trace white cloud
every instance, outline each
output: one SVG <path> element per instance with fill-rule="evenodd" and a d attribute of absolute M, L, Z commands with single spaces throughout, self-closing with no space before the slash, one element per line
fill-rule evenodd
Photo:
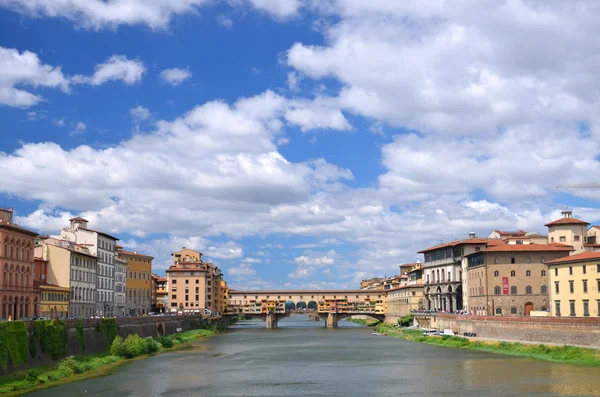
<path fill-rule="evenodd" d="M 161 79 L 167 83 L 174 86 L 178 86 L 184 81 L 191 78 L 192 74 L 189 70 L 185 69 L 177 68 L 167 69 L 163 70 L 160 74 Z"/>
<path fill-rule="evenodd" d="M 70 136 L 74 136 L 82 134 L 86 131 L 87 127 L 83 122 L 77 122 L 74 127 L 74 128 L 69 134 Z"/>
<path fill-rule="evenodd" d="M 276 19 L 286 19 L 294 17 L 298 15 L 299 11 L 303 7 L 303 2 L 299 0 L 247 0 L 257 9 L 266 12 Z"/>
<path fill-rule="evenodd" d="M 233 25 L 233 20 L 229 17 L 223 14 L 219 14 L 216 18 L 216 19 L 219 24 L 220 25 L 227 29 L 231 29 Z"/>
<path fill-rule="evenodd" d="M 136 121 L 140 121 L 150 119 L 151 115 L 150 111 L 146 108 L 140 105 L 136 106 L 138 107 L 132 108 L 130 110 L 130 114 L 132 118 Z"/>
<path fill-rule="evenodd" d="M 72 77 L 71 82 L 79 84 L 88 84 L 94 86 L 100 85 L 110 81 L 122 80 L 126 85 L 132 85 L 140 81 L 145 71 L 145 66 L 141 61 L 135 60 L 131 60 L 122 55 L 113 55 L 103 63 L 96 65 L 95 71 L 93 75 L 88 77 L 79 75 Z"/>
<path fill-rule="evenodd" d="M 38 87 L 59 88 L 64 92 L 69 92 L 69 81 L 62 73 L 61 68 L 43 64 L 35 53 L 28 51 L 19 52 L 15 49 L 0 47 L 0 105 L 26 108 L 37 104 L 44 100 L 42 96 L 31 92 L 30 87 L 34 89 Z"/>
<path fill-rule="evenodd" d="M 287 80 L 288 88 L 292 91 L 298 91 L 298 85 L 302 78 L 300 74 L 296 72 L 289 72 L 287 75 Z"/>
<path fill-rule="evenodd" d="M 237 277 L 244 277 L 251 276 L 256 274 L 256 270 L 252 269 L 251 265 L 246 263 L 243 263 L 238 266 L 229 268 L 227 271 L 229 275 Z"/>
<path fill-rule="evenodd" d="M 242 262 L 247 263 L 260 263 L 261 261 L 261 259 L 253 258 L 244 258 L 242 261 Z"/>
<path fill-rule="evenodd" d="M 65 123 L 63 119 L 57 119 L 53 121 L 54 125 L 56 125 L 58 127 L 64 127 L 65 125 Z"/>

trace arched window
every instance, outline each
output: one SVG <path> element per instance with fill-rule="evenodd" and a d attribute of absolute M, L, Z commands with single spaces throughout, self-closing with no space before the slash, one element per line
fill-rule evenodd
<path fill-rule="evenodd" d="M 546 271 L 544 270 L 541 271 L 541 276 L 544 277 L 546 276 Z"/>
<path fill-rule="evenodd" d="M 498 307 L 495 310 L 495 314 L 498 315 L 502 315 L 502 308 Z"/>
<path fill-rule="evenodd" d="M 497 286 L 495 287 L 494 288 L 494 294 L 496 295 L 500 295 L 501 293 L 501 287 Z"/>
<path fill-rule="evenodd" d="M 541 294 L 547 294 L 547 286 L 543 285 L 541 287 Z"/>
<path fill-rule="evenodd" d="M 518 312 L 517 308 L 515 307 L 511 307 L 510 311 L 511 315 L 516 315 Z"/>
<path fill-rule="evenodd" d="M 511 271 L 510 275 L 512 276 L 510 277 L 515 277 L 516 276 L 516 272 L 514 271 L 515 270 Z"/>
<path fill-rule="evenodd" d="M 516 295 L 517 293 L 517 288 L 516 286 L 512 286 L 510 290 L 510 291 L 512 295 Z"/>
<path fill-rule="evenodd" d="M 528 285 L 527 287 L 526 285 L 526 294 L 531 295 L 532 293 L 532 287 Z"/>
<path fill-rule="evenodd" d="M 531 271 L 529 270 L 526 271 L 526 276 L 529 277 L 531 276 Z"/>
<path fill-rule="evenodd" d="M 494 273 L 494 277 L 499 277 L 499 271 L 495 271 Z"/>

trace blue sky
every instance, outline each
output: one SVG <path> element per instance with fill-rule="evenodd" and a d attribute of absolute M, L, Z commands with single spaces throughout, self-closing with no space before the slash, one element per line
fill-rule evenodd
<path fill-rule="evenodd" d="M 581 219 L 600 224 L 599 193 L 592 190 L 556 191 L 556 184 L 597 182 L 600 169 L 599 80 L 593 51 L 600 43 L 595 18 L 600 11 L 592 4 L 530 2 L 466 3 L 450 9 L 438 3 L 283 0 L 164 0 L 148 3 L 126 0 L 0 0 L 0 117 L 3 121 L 0 151 L 0 205 L 15 206 L 19 223 L 45 234 L 57 233 L 73 215 L 89 218 L 91 226 L 120 236 L 124 246 L 154 255 L 156 271 L 164 272 L 171 252 L 184 246 L 196 248 L 224 269 L 230 283 L 236 288 L 352 288 L 364 277 L 396 274 L 398 264 L 415 261 L 418 249 L 476 232 L 483 237 L 495 228 L 519 228 L 538 233 L 568 204 Z"/>

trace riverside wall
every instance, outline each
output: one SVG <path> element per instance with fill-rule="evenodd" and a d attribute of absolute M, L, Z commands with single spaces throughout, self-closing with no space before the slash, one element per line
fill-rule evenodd
<path fill-rule="evenodd" d="M 476 333 L 478 337 L 492 338 L 509 341 L 524 341 L 600 347 L 600 318 L 583 318 L 533 317 L 508 317 L 474 316 L 453 315 L 440 313 L 437 317 L 437 328 L 441 330 L 446 329 L 451 329 L 461 335 L 465 332 L 471 332 Z"/>
<path fill-rule="evenodd" d="M 228 317 L 210 318 L 199 316 L 146 316 L 144 317 L 127 317 L 115 319 L 119 335 L 124 338 L 132 334 L 136 334 L 142 337 L 151 337 L 164 336 L 199 328 L 206 325 L 227 323 L 230 319 Z M 84 320 L 65 320 L 68 330 L 68 336 L 64 356 L 77 355 L 87 355 L 99 352 L 108 351 L 112 342 L 104 335 L 99 327 L 101 319 L 86 319 Z M 35 357 L 28 356 L 28 363 L 15 368 L 8 354 L 8 364 L 6 370 L 0 366 L 0 377 L 14 372 L 36 366 L 50 364 L 54 362 L 49 356 L 41 351 L 41 347 L 38 342 Z M 83 352 L 77 336 L 76 326 L 81 321 L 83 322 L 83 332 L 85 343 L 85 350 Z M 31 334 L 33 327 L 33 322 L 25 322 L 28 332 L 28 344 L 31 343 Z"/>

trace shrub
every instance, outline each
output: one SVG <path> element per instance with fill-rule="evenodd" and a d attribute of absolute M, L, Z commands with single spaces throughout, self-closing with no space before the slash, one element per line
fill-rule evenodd
<path fill-rule="evenodd" d="M 156 338 L 156 341 L 160 343 L 163 347 L 168 348 L 172 348 L 174 345 L 173 341 L 171 338 L 164 336 L 160 336 Z"/>
<path fill-rule="evenodd" d="M 29 369 L 26 374 L 25 379 L 30 382 L 36 382 L 39 375 L 41 374 L 39 370 L 35 369 Z"/>
<path fill-rule="evenodd" d="M 142 355 L 148 353 L 146 341 L 136 334 L 132 334 L 127 336 L 124 343 L 126 352 L 126 357 L 130 358 Z"/>
<path fill-rule="evenodd" d="M 116 336 L 111 344 L 110 353 L 113 356 L 125 357 L 126 355 L 126 350 L 124 342 L 121 336 Z"/>
<path fill-rule="evenodd" d="M 61 361 L 58 366 L 58 369 L 60 372 L 72 374 L 73 373 L 79 373 L 83 372 L 81 367 L 79 365 L 74 356 L 68 356 Z"/>
<path fill-rule="evenodd" d="M 414 320 L 414 316 L 411 314 L 409 314 L 403 317 L 398 320 L 398 325 L 402 327 L 407 327 L 412 325 Z"/>
<path fill-rule="evenodd" d="M 146 344 L 146 350 L 148 354 L 150 354 L 158 351 L 159 350 L 159 346 L 158 342 L 154 341 L 155 340 L 151 337 L 148 337 L 144 339 L 144 340 Z"/>

